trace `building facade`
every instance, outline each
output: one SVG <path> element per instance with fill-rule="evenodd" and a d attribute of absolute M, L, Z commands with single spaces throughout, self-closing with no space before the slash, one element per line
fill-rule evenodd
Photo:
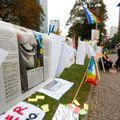
<path fill-rule="evenodd" d="M 118 30 L 119 29 L 115 26 L 111 26 L 110 31 L 110 38 L 114 37 L 114 34 L 116 34 Z"/>
<path fill-rule="evenodd" d="M 41 29 L 40 32 L 45 33 L 49 32 L 48 31 L 48 0 L 36 0 L 38 1 L 38 5 L 39 3 L 42 7 L 44 11 L 44 15 L 45 13 L 43 24 L 40 28 Z"/>

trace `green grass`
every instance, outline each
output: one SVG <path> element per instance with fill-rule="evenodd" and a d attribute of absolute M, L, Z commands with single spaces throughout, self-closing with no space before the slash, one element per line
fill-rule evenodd
<path fill-rule="evenodd" d="M 74 85 L 62 96 L 60 100 L 56 100 L 52 98 L 41 93 L 36 92 L 36 93 L 31 96 L 31 99 L 33 96 L 33 98 L 37 95 L 44 95 L 45 97 L 45 99 L 43 100 L 38 100 L 35 104 L 34 102 L 30 103 L 35 105 L 35 106 L 39 105 L 39 107 L 43 105 L 44 104 L 49 104 L 50 111 L 47 113 L 46 114 L 43 120 L 51 120 L 57 108 L 60 103 L 64 104 L 71 103 L 76 92 L 83 77 L 88 63 L 88 59 L 86 59 L 85 64 L 84 66 L 77 65 L 75 64 L 70 67 L 71 68 L 66 68 L 60 77 L 61 78 L 62 78 L 71 82 L 74 82 Z M 82 106 L 86 101 L 88 94 L 90 90 L 90 84 L 84 82 L 78 94 L 77 99 L 81 105 Z"/>

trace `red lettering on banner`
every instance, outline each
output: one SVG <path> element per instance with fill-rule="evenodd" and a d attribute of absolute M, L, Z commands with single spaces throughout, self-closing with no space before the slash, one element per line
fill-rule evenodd
<path fill-rule="evenodd" d="M 12 115 L 8 115 L 5 119 L 6 120 L 13 120 L 13 116 Z"/>
<path fill-rule="evenodd" d="M 17 107 L 13 109 L 13 112 L 15 112 L 19 114 L 19 115 L 23 115 L 22 111 L 28 109 L 28 107 L 23 108 L 21 107 Z"/>
<path fill-rule="evenodd" d="M 14 118 L 13 115 L 9 115 L 4 119 L 7 120 L 19 120 L 19 118 L 18 117 L 14 119 L 12 118 Z"/>

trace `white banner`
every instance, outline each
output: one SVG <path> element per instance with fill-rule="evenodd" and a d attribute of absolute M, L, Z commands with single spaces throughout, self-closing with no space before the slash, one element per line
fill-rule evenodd
<path fill-rule="evenodd" d="M 79 41 L 78 46 L 76 60 L 76 64 L 83 65 L 84 65 L 84 61 L 86 56 L 86 51 L 87 53 L 86 48 L 86 43 L 83 41 Z"/>
<path fill-rule="evenodd" d="M 21 102 L 15 106 L 4 114 L 5 115 L 0 116 L 0 120 L 42 120 L 45 115 L 45 114 L 41 109 L 34 106 L 30 104 L 23 102 Z"/>
<path fill-rule="evenodd" d="M 56 73 L 59 61 L 61 53 L 62 47 L 62 41 L 65 39 L 63 37 L 52 34 L 50 34 L 50 39 L 52 43 L 51 48 L 51 70 L 52 74 L 51 72 L 53 78 L 54 76 L 55 78 L 55 73 Z"/>

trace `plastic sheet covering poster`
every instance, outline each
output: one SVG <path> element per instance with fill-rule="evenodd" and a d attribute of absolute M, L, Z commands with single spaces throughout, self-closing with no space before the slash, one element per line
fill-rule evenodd
<path fill-rule="evenodd" d="M 66 106 L 62 104 L 60 104 L 57 109 L 57 110 L 54 115 L 52 119 L 53 120 L 78 120 L 79 118 L 79 114 L 80 108 L 75 106 L 71 105 L 71 107 Z"/>
<path fill-rule="evenodd" d="M 42 120 L 44 118 L 45 114 L 45 112 L 44 112 L 39 108 L 31 104 L 29 104 L 25 102 L 21 102 L 15 106 L 8 111 L 4 114 L 0 116 L 0 120 Z"/>
<path fill-rule="evenodd" d="M 73 83 L 59 78 L 54 78 L 56 79 L 50 82 L 42 88 L 37 91 L 40 92 L 41 92 L 55 99 L 59 100 L 63 94 L 67 91 L 72 87 Z"/>
<path fill-rule="evenodd" d="M 3 63 L 8 54 L 8 52 L 0 48 L 0 65 Z"/>
<path fill-rule="evenodd" d="M 0 55 L 2 59 L 0 67 L 0 97 L 0 113 L 4 112 L 17 103 L 22 100 L 26 98 L 22 96 L 26 93 L 26 97 L 27 96 L 27 92 L 33 88 L 35 88 L 35 86 L 39 84 L 44 80 L 43 73 L 44 72 L 43 69 L 44 64 L 43 57 L 43 41 L 42 34 L 29 29 L 18 26 L 8 23 L 1 21 L 0 22 Z M 32 94 L 31 91 L 29 95 Z M 48 69 L 47 65 L 46 68 Z"/>
<path fill-rule="evenodd" d="M 2 58 L 6 58 L 4 59 L 3 59 L 1 64 L 0 67 L 0 113 L 2 112 L 6 112 L 2 109 L 6 109 L 6 105 L 10 105 L 12 104 L 7 104 L 12 101 L 21 95 L 21 86 L 20 77 L 19 62 L 18 45 L 17 40 L 16 33 L 15 29 L 12 24 L 7 23 L 0 21 L 0 46 L 2 54 L 2 57 L 0 59 Z"/>

